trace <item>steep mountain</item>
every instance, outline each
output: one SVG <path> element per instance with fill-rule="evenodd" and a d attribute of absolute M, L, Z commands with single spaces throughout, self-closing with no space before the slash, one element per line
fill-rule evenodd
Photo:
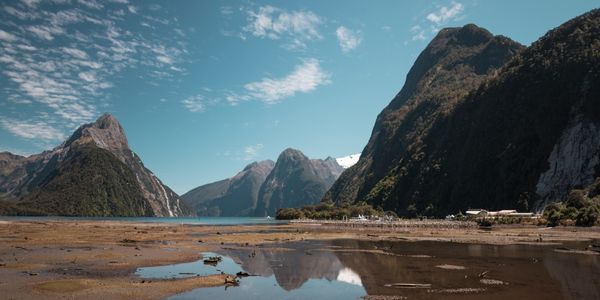
<path fill-rule="evenodd" d="M 240 172 L 233 177 L 198 187 L 181 196 L 199 215 L 218 216 L 247 216 L 253 214 L 257 202 L 259 189 L 274 166 L 274 162 L 270 160 L 251 163 Z"/>
<path fill-rule="evenodd" d="M 442 30 L 421 54 L 410 71 L 403 89 L 378 117 L 371 138 L 358 163 L 344 173 L 323 199 L 339 202 L 363 200 L 403 214 L 420 213 L 439 216 L 471 207 L 482 207 L 491 209 L 512 208 L 523 210 L 540 210 L 546 203 L 563 199 L 570 189 L 588 185 L 599 175 L 600 123 L 600 10 L 594 10 L 552 30 L 526 49 L 504 37 L 494 37 L 486 31 L 473 25 Z"/>
<path fill-rule="evenodd" d="M 25 158 L 4 153 L 0 154 L 0 190 L 5 198 L 12 202 L 9 207 L 17 206 L 21 209 L 35 210 L 54 215 L 113 216 L 177 216 L 187 213 L 185 206 L 181 205 L 179 196 L 162 183 L 152 172 L 145 168 L 139 157 L 130 149 L 123 129 L 116 119 L 110 115 L 105 114 L 92 123 L 84 125 L 77 129 L 69 139 L 55 149 Z"/>
<path fill-rule="evenodd" d="M 260 188 L 255 215 L 260 216 L 275 215 L 278 208 L 297 207 L 317 203 L 328 189 L 335 181 L 343 171 L 342 167 L 338 165 L 335 159 L 330 157 L 324 160 L 316 159 L 311 160 L 298 150 L 288 148 L 280 154 L 274 167 Z"/>

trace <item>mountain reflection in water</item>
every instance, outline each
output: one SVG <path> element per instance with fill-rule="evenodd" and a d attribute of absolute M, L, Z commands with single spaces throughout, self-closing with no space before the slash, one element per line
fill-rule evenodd
<path fill-rule="evenodd" d="M 600 261 L 597 255 L 558 253 L 549 246 L 505 245 L 484 245 L 426 242 L 402 242 L 342 240 L 328 241 L 309 241 L 257 247 L 237 247 L 225 248 L 216 252 L 233 259 L 245 271 L 256 276 L 241 278 L 240 286 L 226 289 L 222 287 L 202 288 L 173 296 L 172 299 L 266 299 L 357 299 L 366 295 L 392 295 L 418 299 L 458 298 L 463 299 L 505 299 L 512 297 L 531 299 L 600 299 Z M 395 283 L 410 283 L 425 284 L 427 288 L 406 288 L 390 285 Z M 587 247 L 587 242 L 567 246 L 580 249 Z"/>

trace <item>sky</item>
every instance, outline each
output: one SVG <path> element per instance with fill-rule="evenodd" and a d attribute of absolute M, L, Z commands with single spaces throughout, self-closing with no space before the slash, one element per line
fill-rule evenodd
<path fill-rule="evenodd" d="M 368 140 L 376 117 L 402 87 L 407 73 L 417 56 L 440 29 L 473 23 L 527 45 L 561 23 L 599 6 L 597 1 L 484 1 L 480 0 L 438 1 L 237 1 L 29 0 L 0 1 L 0 150 L 29 155 L 56 147 L 80 125 L 93 121 L 104 112 L 112 113 L 124 127 L 131 147 L 162 181 L 181 194 L 197 186 L 232 176 L 253 160 L 275 159 L 287 147 L 299 149 L 312 158 L 339 157 L 361 152 Z"/>

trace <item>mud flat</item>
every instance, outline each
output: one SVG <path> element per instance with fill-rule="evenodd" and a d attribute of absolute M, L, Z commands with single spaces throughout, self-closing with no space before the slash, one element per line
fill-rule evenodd
<path fill-rule="evenodd" d="M 35 297 L 47 299 L 61 299 L 67 297 L 93 299 L 161 299 L 202 288 L 225 285 L 225 278 L 236 274 L 218 274 L 170 279 L 145 279 L 134 274 L 138 268 L 199 261 L 202 252 L 213 252 L 228 255 L 247 269 L 253 266 L 265 276 L 274 275 L 258 267 L 259 256 L 268 262 L 273 255 L 299 255 L 316 258 L 323 253 L 340 257 L 341 263 L 351 255 L 373 256 L 378 259 L 403 260 L 435 260 L 428 264 L 438 272 L 473 272 L 478 269 L 468 265 L 468 260 L 453 261 L 440 259 L 436 254 L 417 252 L 398 252 L 399 243 L 414 242 L 439 243 L 476 245 L 473 249 L 488 246 L 509 245 L 525 245 L 530 249 L 543 248 L 545 252 L 564 256 L 593 257 L 591 278 L 597 278 L 597 251 L 585 245 L 599 244 L 600 228 L 576 228 L 570 227 L 550 228 L 530 226 L 507 226 L 495 227 L 490 231 L 468 226 L 450 226 L 418 224 L 414 226 L 398 226 L 392 230 L 368 226 L 352 227 L 317 223 L 293 223 L 285 225 L 243 225 L 235 226 L 183 225 L 171 223 L 137 223 L 125 221 L 67 221 L 1 220 L 0 225 L 0 291 L 5 299 L 29 299 Z M 341 266 L 337 266 L 334 272 L 312 275 L 321 278 L 346 276 L 355 282 L 362 282 Z M 364 284 L 367 294 L 381 293 L 393 295 L 398 289 L 375 289 Z M 514 285 L 489 285 L 465 288 L 485 289 L 500 288 L 509 289 Z M 452 265 L 465 266 L 465 270 L 459 269 L 435 268 L 440 265 Z M 464 287 L 438 287 L 434 284 L 431 291 L 442 291 L 446 289 Z M 478 283 L 480 279 L 506 280 L 505 278 L 483 277 L 472 282 Z M 320 243 L 306 249 L 308 243 Z M 286 272 L 292 272 L 295 267 L 291 266 Z M 300 288 L 291 284 L 290 290 Z M 340 241 L 353 241 L 350 245 Z M 575 249 L 565 253 L 562 249 Z M 597 295 L 594 289 L 589 296 Z"/>

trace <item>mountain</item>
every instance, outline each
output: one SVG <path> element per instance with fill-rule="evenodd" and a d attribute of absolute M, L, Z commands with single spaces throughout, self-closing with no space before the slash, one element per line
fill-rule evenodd
<path fill-rule="evenodd" d="M 594 10 L 553 29 L 526 49 L 505 37 L 493 36 L 485 30 L 474 25 L 442 30 L 420 55 L 408 74 L 404 87 L 378 117 L 370 139 L 358 163 L 345 171 L 323 199 L 339 202 L 365 200 L 372 204 L 407 215 L 417 213 L 441 216 L 471 207 L 481 207 L 491 209 L 511 208 L 540 211 L 547 203 L 564 199 L 570 189 L 588 185 L 599 175 L 600 123 L 600 10 Z"/>
<path fill-rule="evenodd" d="M 251 163 L 233 177 L 194 188 L 182 196 L 185 202 L 196 211 L 197 215 L 216 216 L 260 216 L 275 215 L 277 209 L 284 207 L 297 207 L 318 202 L 325 192 L 342 173 L 343 169 L 334 158 L 320 159 L 310 159 L 296 149 L 287 149 L 280 154 L 276 163 L 270 160 Z"/>
<path fill-rule="evenodd" d="M 361 153 L 356 153 L 358 154 L 354 154 L 338 158 L 336 158 L 336 162 L 345 169 L 346 169 L 356 164 L 358 161 L 360 157 Z"/>
<path fill-rule="evenodd" d="M 253 214 L 257 201 L 260 187 L 273 168 L 275 163 L 270 160 L 251 163 L 240 172 L 233 177 L 198 187 L 181 196 L 199 215 L 218 216 L 247 216 Z"/>
<path fill-rule="evenodd" d="M 258 202 L 255 211 L 255 215 L 260 216 L 275 215 L 278 208 L 299 207 L 306 205 L 318 203 L 328 188 L 332 185 L 342 172 L 343 168 L 338 164 L 334 158 L 329 157 L 325 160 L 317 159 L 310 159 L 298 150 L 288 148 L 280 154 L 274 167 L 260 188 L 258 196 Z"/>
<path fill-rule="evenodd" d="M 130 149 L 123 128 L 113 116 L 104 113 L 96 122 L 80 126 L 68 140 L 52 150 L 27 157 L 19 156 L 4 152 L 0 154 L 0 191 L 5 199 L 11 202 L 1 205 L 7 207 L 4 212 L 20 214 L 24 210 L 36 211 L 42 214 L 80 216 L 178 216 L 188 213 L 177 194 L 167 187 L 149 170 L 143 164 L 140 158 Z"/>

